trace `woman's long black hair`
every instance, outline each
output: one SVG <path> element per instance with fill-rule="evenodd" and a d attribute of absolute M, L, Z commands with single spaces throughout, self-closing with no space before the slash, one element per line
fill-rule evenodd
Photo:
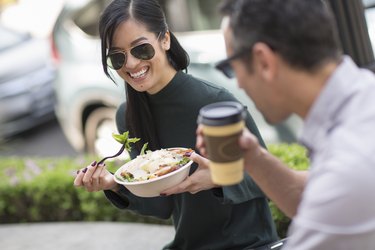
<path fill-rule="evenodd" d="M 115 31 L 120 24 L 128 19 L 132 18 L 144 24 L 148 30 L 156 35 L 161 34 L 159 39 L 163 38 L 168 30 L 165 15 L 159 3 L 155 0 L 114 0 L 108 6 L 101 15 L 99 23 L 99 30 L 101 41 L 101 53 L 103 70 L 110 79 L 114 81 L 109 71 L 106 59 L 108 48 L 112 47 L 112 43 Z M 144 143 L 148 142 L 148 148 L 152 150 L 160 149 L 160 147 L 156 131 L 146 93 L 136 91 L 126 82 L 125 87 L 127 97 L 126 106 L 125 123 L 131 137 L 136 137 L 141 138 L 140 143 L 137 143 L 135 147 L 140 150 Z M 187 54 L 171 31 L 170 32 L 171 43 L 170 48 L 167 52 L 167 58 L 172 67 L 177 70 L 186 70 L 189 63 L 189 58 Z"/>

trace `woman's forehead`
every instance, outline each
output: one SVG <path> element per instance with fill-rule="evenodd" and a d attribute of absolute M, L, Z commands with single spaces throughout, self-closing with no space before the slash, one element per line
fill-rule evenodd
<path fill-rule="evenodd" d="M 129 19 L 129 20 L 123 22 L 119 24 L 114 33 L 112 40 L 113 45 L 120 44 L 134 45 L 134 44 L 147 40 L 151 39 L 153 34 L 152 32 L 148 31 L 147 27 L 142 23 L 134 21 L 133 19 Z"/>

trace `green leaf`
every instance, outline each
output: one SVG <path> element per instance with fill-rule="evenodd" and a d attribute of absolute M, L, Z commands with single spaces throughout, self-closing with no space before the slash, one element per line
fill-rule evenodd
<path fill-rule="evenodd" d="M 142 148 L 140 154 L 140 155 L 144 155 L 148 146 L 148 143 L 145 143 Z"/>
<path fill-rule="evenodd" d="M 122 134 L 118 134 L 112 133 L 112 137 L 118 142 L 121 144 L 125 144 L 127 142 L 128 138 L 129 131 L 127 131 Z"/>
<path fill-rule="evenodd" d="M 112 133 L 112 137 L 118 142 L 123 145 L 125 145 L 125 149 L 129 152 L 131 151 L 131 143 L 135 143 L 139 141 L 141 139 L 139 138 L 128 138 L 129 134 L 129 131 L 127 131 L 122 134 L 118 134 Z"/>

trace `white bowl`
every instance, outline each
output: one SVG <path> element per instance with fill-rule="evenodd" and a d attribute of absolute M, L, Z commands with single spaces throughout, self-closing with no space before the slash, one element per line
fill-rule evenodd
<path fill-rule="evenodd" d="M 137 196 L 142 197 L 155 197 L 160 196 L 161 192 L 182 182 L 189 174 L 190 168 L 193 162 L 194 161 L 189 161 L 188 163 L 176 170 L 167 174 L 147 180 L 143 181 L 137 181 L 131 182 L 123 181 L 115 176 L 120 176 L 121 172 L 127 169 L 131 161 L 122 166 L 115 172 L 114 176 L 114 180 L 118 183 L 125 186 L 130 192 Z M 186 149 L 185 147 L 180 149 Z"/>

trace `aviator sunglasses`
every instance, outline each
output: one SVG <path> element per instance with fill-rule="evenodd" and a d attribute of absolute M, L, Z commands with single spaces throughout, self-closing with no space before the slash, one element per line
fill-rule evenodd
<path fill-rule="evenodd" d="M 110 50 L 107 56 L 107 65 L 111 68 L 115 70 L 119 70 L 120 69 L 126 64 L 127 58 L 127 52 L 123 50 Z M 149 60 L 153 58 L 155 54 L 155 50 L 153 46 L 149 43 L 145 43 L 138 45 L 130 49 L 130 54 L 136 58 L 142 60 Z M 158 40 L 161 33 L 160 32 L 156 40 Z"/>

